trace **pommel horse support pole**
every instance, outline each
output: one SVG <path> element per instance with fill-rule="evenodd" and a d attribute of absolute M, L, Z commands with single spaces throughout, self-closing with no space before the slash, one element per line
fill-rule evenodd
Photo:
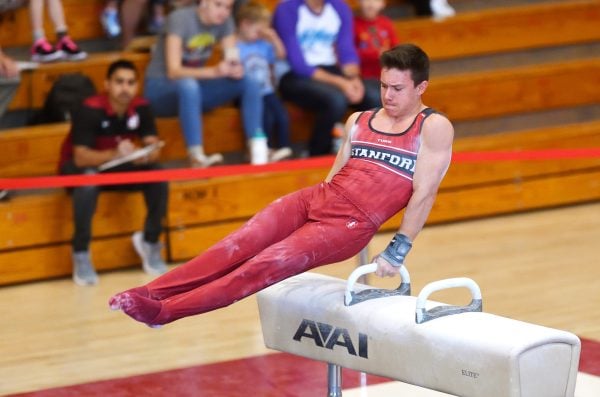
<path fill-rule="evenodd" d="M 315 273 L 305 273 L 285 280 L 262 291 L 257 296 L 265 345 L 269 348 L 329 363 L 329 397 L 341 397 L 340 366 L 463 397 L 574 397 L 581 345 L 579 339 L 571 333 L 482 312 L 481 292 L 473 279 L 459 278 L 436 281 L 425 286 L 417 298 L 410 295 L 410 281 L 406 268 L 402 268 L 402 284 L 395 290 L 370 289 L 365 285 L 355 283 L 361 275 L 375 271 L 376 265 L 371 264 L 358 267 L 351 275 L 348 281 Z M 467 287 L 473 297 L 467 306 L 453 306 L 426 299 L 430 294 L 441 289 Z"/>

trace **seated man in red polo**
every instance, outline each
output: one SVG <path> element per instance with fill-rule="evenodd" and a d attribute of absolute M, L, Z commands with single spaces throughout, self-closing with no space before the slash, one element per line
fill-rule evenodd
<path fill-rule="evenodd" d="M 87 98 L 79 109 L 73 113 L 71 131 L 64 143 L 61 151 L 60 174 L 97 174 L 108 162 L 117 163 L 126 159 L 142 146 L 160 147 L 154 117 L 147 101 L 138 96 L 138 74 L 134 64 L 125 60 L 120 60 L 111 64 L 108 69 L 105 82 L 105 93 Z M 101 190 L 141 190 L 144 195 L 147 211 L 143 232 L 135 232 L 132 237 L 134 247 L 142 260 L 143 270 L 150 274 L 157 275 L 164 273 L 168 268 L 161 257 L 161 245 L 158 238 L 162 230 L 162 221 L 165 215 L 168 196 L 168 186 L 166 182 L 110 186 L 80 186 L 72 189 L 74 232 L 72 241 L 73 279 L 79 285 L 94 285 L 99 281 L 89 253 L 92 219 L 96 209 L 97 198 Z M 159 154 L 158 149 L 139 157 L 108 168 L 108 172 L 114 172 L 161 169 L 158 162 Z"/>

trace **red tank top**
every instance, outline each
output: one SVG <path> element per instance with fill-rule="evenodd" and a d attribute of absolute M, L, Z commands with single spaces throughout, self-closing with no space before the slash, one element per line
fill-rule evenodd
<path fill-rule="evenodd" d="M 426 118 L 435 111 L 430 108 L 426 108 L 417 114 L 410 127 L 402 133 L 392 134 L 376 130 L 370 124 L 379 109 L 364 112 L 357 118 L 356 123 L 351 133 L 351 154 L 350 158 L 343 168 L 334 176 L 331 182 L 332 187 L 352 202 L 376 224 L 380 225 L 407 205 L 412 193 L 412 182 L 420 141 L 421 128 Z"/>

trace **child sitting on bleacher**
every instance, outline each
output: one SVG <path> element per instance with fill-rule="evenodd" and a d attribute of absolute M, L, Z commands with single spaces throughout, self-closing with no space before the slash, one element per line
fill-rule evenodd
<path fill-rule="evenodd" d="M 285 107 L 275 91 L 274 83 L 273 68 L 277 59 L 281 60 L 285 59 L 285 49 L 277 34 L 270 26 L 271 15 L 269 11 L 264 5 L 254 2 L 250 2 L 241 6 L 237 13 L 237 32 L 238 38 L 237 45 L 246 74 L 260 83 L 264 109 L 263 114 L 263 123 L 264 129 L 268 136 L 268 143 L 269 151 L 268 158 L 269 162 L 278 161 L 290 157 L 293 153 L 291 147 L 289 121 L 289 116 Z"/>
<path fill-rule="evenodd" d="M 87 58 L 87 53 L 81 50 L 77 44 L 71 39 L 67 33 L 67 29 L 62 2 L 62 0 L 30 0 L 30 18 L 32 27 L 34 43 L 31 48 L 31 57 L 33 62 L 50 62 L 60 60 L 81 60 Z M 56 34 L 58 42 L 53 46 L 46 37 L 43 24 L 44 20 L 44 2 L 47 2 L 49 12 Z"/>
<path fill-rule="evenodd" d="M 368 78 L 379 79 L 381 70 L 379 60 L 380 54 L 394 47 L 399 44 L 392 21 L 388 17 L 381 15 L 381 11 L 385 8 L 385 0 L 359 0 L 359 9 L 357 14 L 354 18 L 354 40 L 360 61 L 360 70 L 363 78 Z"/>

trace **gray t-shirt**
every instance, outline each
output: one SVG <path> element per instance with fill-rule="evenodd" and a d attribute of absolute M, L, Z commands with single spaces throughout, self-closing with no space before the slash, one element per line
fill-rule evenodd
<path fill-rule="evenodd" d="M 146 70 L 146 77 L 166 77 L 165 47 L 165 39 L 168 34 L 173 34 L 182 38 L 182 65 L 189 67 L 199 67 L 203 65 L 211 55 L 214 47 L 222 38 L 234 33 L 234 23 L 232 17 L 228 18 L 226 22 L 220 25 L 206 25 L 202 23 L 197 14 L 197 6 L 192 6 L 178 9 L 169 14 L 163 33 L 158 38 L 157 44 L 152 54 L 151 60 Z"/>

